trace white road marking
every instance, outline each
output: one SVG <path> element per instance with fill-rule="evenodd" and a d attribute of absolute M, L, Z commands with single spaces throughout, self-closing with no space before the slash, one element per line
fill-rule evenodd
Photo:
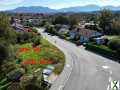
<path fill-rule="evenodd" d="M 108 66 L 102 66 L 102 68 L 107 69 L 111 67 Z"/>
<path fill-rule="evenodd" d="M 68 64 L 65 66 L 69 68 L 71 66 Z"/>
<path fill-rule="evenodd" d="M 112 72 L 112 71 L 109 71 L 111 76 Z"/>
<path fill-rule="evenodd" d="M 109 79 L 109 84 L 107 88 L 107 90 L 110 90 L 111 80 L 112 82 L 112 78 L 110 75 Z M 109 72 L 110 74 L 111 76 L 112 73 L 111 69 Z"/>
<path fill-rule="evenodd" d="M 110 88 L 108 84 L 107 90 L 110 90 L 108 89 Z"/>
<path fill-rule="evenodd" d="M 105 59 L 103 62 L 107 62 Z"/>
<path fill-rule="evenodd" d="M 110 78 L 109 76 L 109 82 L 113 81 L 112 80 L 111 76 Z"/>
<path fill-rule="evenodd" d="M 62 85 L 60 85 L 58 89 L 58 90 L 62 90 L 64 86 Z"/>

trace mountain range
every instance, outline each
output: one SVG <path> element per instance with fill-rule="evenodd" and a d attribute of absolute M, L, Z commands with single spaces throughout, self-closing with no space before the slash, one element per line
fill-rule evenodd
<path fill-rule="evenodd" d="M 98 11 L 102 9 L 109 9 L 113 11 L 120 11 L 120 6 L 114 7 L 116 6 L 105 6 L 101 7 L 96 5 L 88 5 L 84 6 L 79 6 L 66 8 L 58 9 L 57 10 L 46 7 L 38 6 L 23 7 L 19 7 L 17 8 L 12 10 L 8 10 L 8 12 L 17 13 L 60 13 L 60 12 L 64 13 L 71 12 L 75 13 L 84 12 L 89 12 Z"/>

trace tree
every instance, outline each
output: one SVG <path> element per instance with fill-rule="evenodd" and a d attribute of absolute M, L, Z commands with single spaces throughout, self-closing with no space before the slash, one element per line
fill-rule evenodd
<path fill-rule="evenodd" d="M 10 24 L 13 24 L 14 22 L 14 17 L 11 17 L 10 22 Z"/>
<path fill-rule="evenodd" d="M 15 58 L 15 54 L 14 49 L 12 45 L 13 44 L 17 43 L 16 42 L 16 33 L 14 29 L 12 29 L 12 27 L 10 25 L 10 18 L 6 15 L 0 14 L 0 64 L 1 64 L 6 61 L 9 60 L 13 60 Z"/>
<path fill-rule="evenodd" d="M 32 32 L 20 32 L 18 33 L 17 34 L 17 43 L 24 43 L 32 41 L 32 40 L 35 35 L 34 36 Z"/>
<path fill-rule="evenodd" d="M 103 9 L 105 10 L 100 11 L 100 14 L 98 18 L 99 20 L 99 25 L 102 30 L 102 32 L 106 34 L 110 34 L 111 33 L 110 29 L 111 30 L 112 16 L 112 14 L 110 10 Z"/>
<path fill-rule="evenodd" d="M 108 45 L 110 49 L 114 50 L 118 50 L 120 46 L 120 39 L 112 39 L 109 43 Z"/>
<path fill-rule="evenodd" d="M 32 31 L 36 33 L 39 32 L 34 28 L 32 28 Z"/>
<path fill-rule="evenodd" d="M 0 44 L 0 60 L 3 60 L 7 58 L 9 54 L 8 53 L 8 47 L 7 49 L 8 45 L 5 41 L 2 41 L 1 39 Z"/>
<path fill-rule="evenodd" d="M 78 18 L 74 16 L 75 17 L 70 17 L 69 20 L 71 26 L 77 25 L 79 22 Z"/>
<path fill-rule="evenodd" d="M 65 16 L 59 15 L 61 16 L 57 16 L 53 22 L 53 24 L 69 24 L 69 18 L 66 16 Z"/>
<path fill-rule="evenodd" d="M 14 43 L 16 43 L 16 34 L 15 29 L 14 31 L 10 25 L 9 17 L 5 15 L 0 15 L 0 38 L 4 38 L 7 42 Z"/>
<path fill-rule="evenodd" d="M 34 47 L 40 44 L 40 40 L 41 40 L 39 36 L 36 36 L 33 41 L 33 47 Z"/>
<path fill-rule="evenodd" d="M 10 48 L 8 43 L 6 41 L 2 40 L 0 40 L 0 63 L 1 65 L 3 61 L 9 58 L 11 51 L 10 53 Z"/>
<path fill-rule="evenodd" d="M 117 52 L 115 53 L 119 56 L 116 56 L 120 58 L 120 38 L 119 37 L 114 39 L 113 39 L 108 43 L 108 47 L 113 50 Z"/>
<path fill-rule="evenodd" d="M 48 25 L 47 24 L 46 29 L 45 31 L 52 34 L 56 34 L 56 30 L 54 26 L 52 25 Z"/>
<path fill-rule="evenodd" d="M 51 25 L 48 31 L 49 33 L 54 34 L 56 33 L 56 31 L 54 27 L 52 26 Z"/>
<path fill-rule="evenodd" d="M 118 21 L 113 21 L 111 31 L 112 29 L 112 34 L 115 34 L 120 35 L 120 20 L 116 20 Z"/>

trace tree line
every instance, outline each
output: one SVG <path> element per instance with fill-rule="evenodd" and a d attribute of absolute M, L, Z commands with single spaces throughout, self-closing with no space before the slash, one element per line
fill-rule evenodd
<path fill-rule="evenodd" d="M 93 29 L 103 33 L 107 35 L 120 35 L 120 14 L 116 12 L 116 13 L 111 11 L 107 9 L 104 9 L 98 12 L 88 13 L 68 14 L 56 14 L 52 16 L 49 16 L 49 21 L 48 19 L 49 24 L 55 25 L 56 24 L 62 24 L 69 25 L 72 27 L 69 29 L 74 29 L 74 26 L 81 24 L 81 21 L 85 21 L 87 23 L 91 21 L 93 21 L 95 25 L 95 27 L 88 27 L 89 29 Z"/>

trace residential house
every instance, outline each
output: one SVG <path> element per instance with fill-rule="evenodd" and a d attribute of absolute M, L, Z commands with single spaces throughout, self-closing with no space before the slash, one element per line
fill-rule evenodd
<path fill-rule="evenodd" d="M 63 36 L 69 32 L 69 26 L 65 25 L 62 25 L 60 29 L 59 29 L 57 33 L 59 36 Z"/>
<path fill-rule="evenodd" d="M 77 38 L 78 37 L 79 39 L 79 30 L 80 29 L 76 28 L 70 31 L 69 32 L 69 37 L 70 35 L 69 39 L 72 39 L 70 40 Z"/>
<path fill-rule="evenodd" d="M 16 23 L 19 23 L 20 25 L 21 21 L 20 19 L 14 19 L 15 24 Z"/>
<path fill-rule="evenodd" d="M 90 39 L 91 38 L 99 37 L 103 35 L 102 34 L 96 31 L 87 29 L 79 28 L 72 30 L 69 32 L 70 36 L 70 39 L 75 39 L 77 36 L 79 39 L 80 43 L 88 42 Z"/>
<path fill-rule="evenodd" d="M 12 26 L 17 32 L 34 32 L 31 30 L 33 29 L 27 26 L 23 26 L 22 24 L 17 23 L 13 23 Z"/>
<path fill-rule="evenodd" d="M 29 19 L 29 23 L 30 23 L 35 26 L 39 26 L 41 21 L 40 19 Z"/>
<path fill-rule="evenodd" d="M 69 33 L 69 37 L 70 35 L 69 39 L 74 39 L 77 34 L 78 33 L 74 30 L 71 30 Z"/>
<path fill-rule="evenodd" d="M 13 22 L 12 27 L 18 32 L 24 31 L 24 26 L 18 23 L 14 23 Z"/>
<path fill-rule="evenodd" d="M 79 31 L 80 39 L 80 43 L 88 42 L 90 39 L 91 38 L 99 37 L 102 36 L 102 33 L 92 30 L 86 29 L 80 29 Z"/>

